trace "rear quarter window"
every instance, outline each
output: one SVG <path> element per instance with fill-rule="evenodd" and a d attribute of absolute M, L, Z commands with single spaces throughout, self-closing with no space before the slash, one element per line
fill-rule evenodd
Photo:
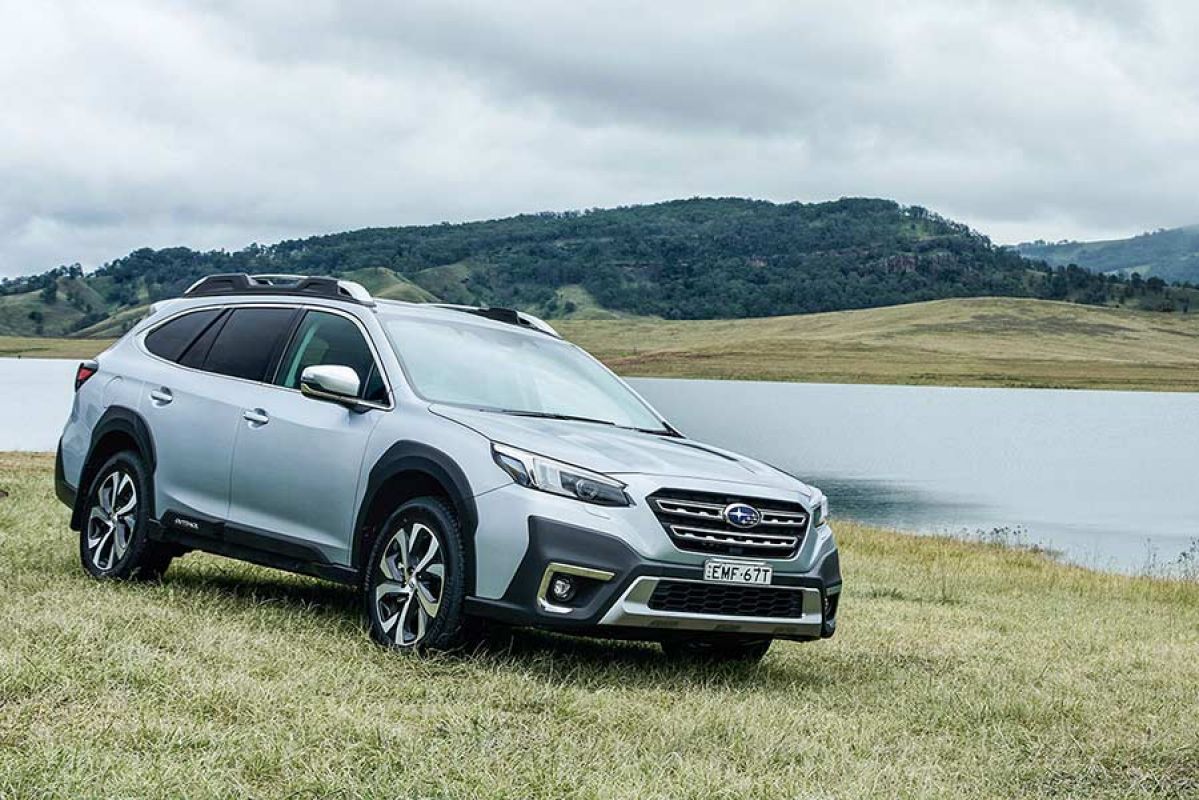
<path fill-rule="evenodd" d="M 170 321 L 152 331 L 146 336 L 145 345 L 150 352 L 169 361 L 177 361 L 197 336 L 203 332 L 220 313 L 220 309 L 208 309 L 185 314 Z"/>

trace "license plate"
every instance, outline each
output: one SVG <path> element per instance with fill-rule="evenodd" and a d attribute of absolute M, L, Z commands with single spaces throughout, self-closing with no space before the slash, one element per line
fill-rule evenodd
<path fill-rule="evenodd" d="M 772 568 L 769 564 L 709 559 L 704 562 L 704 581 L 756 585 L 770 585 L 772 581 Z"/>

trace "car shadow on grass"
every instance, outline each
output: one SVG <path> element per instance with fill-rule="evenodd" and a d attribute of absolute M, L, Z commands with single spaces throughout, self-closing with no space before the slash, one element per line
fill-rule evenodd
<path fill-rule="evenodd" d="M 569 683 L 583 688 L 679 691 L 694 689 L 746 689 L 787 692 L 833 685 L 843 689 L 880 680 L 888 670 L 880 671 L 876 665 L 855 665 L 821 642 L 803 643 L 776 640 L 766 657 L 759 663 L 730 662 L 720 663 L 697 660 L 678 661 L 667 658 L 656 643 L 558 634 L 536 630 L 495 628 L 488 633 L 482 643 L 468 653 L 468 657 L 483 660 L 498 670 L 513 670 L 536 675 L 553 684 Z"/>
<path fill-rule="evenodd" d="M 867 664 L 823 642 L 801 644 L 777 640 L 762 663 L 718 663 L 669 660 L 655 642 L 566 635 L 487 624 L 481 637 L 457 653 L 422 656 L 431 659 L 469 660 L 486 669 L 537 675 L 556 684 L 568 683 L 591 688 L 623 688 L 633 682 L 641 689 L 711 688 L 714 684 L 735 688 L 792 690 L 836 683 L 841 687 L 875 682 L 905 665 L 896 662 Z M 354 588 L 238 564 L 231 566 L 208 564 L 198 567 L 175 565 L 162 581 L 173 589 L 210 596 L 225 604 L 232 614 L 256 612 L 267 604 L 330 624 L 330 633 L 360 636 L 365 644 L 368 636 L 362 616 L 360 596 Z"/>
<path fill-rule="evenodd" d="M 269 572 L 261 568 L 229 562 L 229 566 L 206 565 L 198 569 L 188 565 L 185 558 L 181 564 L 173 565 L 161 581 L 175 590 L 184 590 L 213 596 L 234 606 L 242 604 L 248 609 L 270 604 L 302 610 L 306 614 L 349 624 L 358 624 L 361 610 L 359 593 L 352 587 L 281 572 Z"/>

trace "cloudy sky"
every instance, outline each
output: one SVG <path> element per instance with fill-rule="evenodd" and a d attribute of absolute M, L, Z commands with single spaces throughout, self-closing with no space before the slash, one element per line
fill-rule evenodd
<path fill-rule="evenodd" d="M 489 218 L 527 211 L 608 206 L 700 195 L 739 195 L 782 201 L 875 195 L 929 207 L 1005 242 L 1039 238 L 1101 238 L 1199 222 L 1199 6 L 1190 2 L 752 2 L 388 2 L 199 2 L 0 0 L 0 276 L 32 273 L 75 260 L 92 267 L 141 246 L 227 247 L 361 227 Z"/>

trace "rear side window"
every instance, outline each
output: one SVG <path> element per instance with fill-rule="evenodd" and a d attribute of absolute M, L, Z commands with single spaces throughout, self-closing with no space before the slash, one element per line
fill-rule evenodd
<path fill-rule="evenodd" d="M 192 342 L 220 313 L 220 309 L 208 309 L 185 314 L 172 320 L 150 332 L 145 339 L 145 345 L 150 352 L 170 361 L 177 361 Z"/>
<path fill-rule="evenodd" d="M 203 370 L 249 380 L 262 381 L 284 342 L 296 311 L 290 308 L 237 308 L 231 311 L 212 344 L 204 361 Z"/>

